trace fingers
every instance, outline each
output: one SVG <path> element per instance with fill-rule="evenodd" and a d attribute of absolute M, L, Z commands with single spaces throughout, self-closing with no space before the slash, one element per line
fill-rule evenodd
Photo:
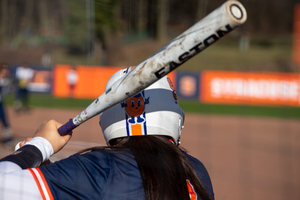
<path fill-rule="evenodd" d="M 24 139 L 26 140 L 21 141 L 19 146 L 21 147 L 25 145 L 24 144 L 32 139 L 32 137 L 28 138 Z"/>
<path fill-rule="evenodd" d="M 64 124 L 62 124 L 54 120 L 50 120 L 48 121 L 43 123 L 38 129 L 35 134 L 35 137 L 42 137 L 48 140 L 51 144 L 55 153 L 57 152 L 66 145 L 69 140 L 70 140 L 72 132 L 64 136 L 61 136 L 58 132 L 58 128 Z"/>
<path fill-rule="evenodd" d="M 51 144 L 54 151 L 54 153 L 56 153 L 64 147 L 71 138 L 72 134 L 72 131 L 67 134 L 63 136 L 61 136 L 58 132 L 58 128 L 64 125 L 54 120 L 48 120 L 50 121 L 46 121 L 41 124 L 35 133 L 33 137 L 42 137 L 49 141 L 50 145 Z M 20 142 L 16 145 L 15 150 L 17 150 L 23 146 L 24 146 L 25 143 L 30 141 L 32 138 L 30 137 Z"/>
<path fill-rule="evenodd" d="M 42 137 L 46 139 L 51 145 L 53 149 L 54 153 L 56 153 L 64 147 L 71 138 L 72 134 L 72 131 L 67 134 L 63 136 L 61 136 L 58 132 L 58 128 L 64 125 L 54 120 L 50 120 L 48 121 L 44 121 L 39 127 L 36 131 L 33 137 Z M 15 150 L 17 150 L 23 146 L 24 146 L 25 143 L 30 141 L 33 138 L 29 137 L 31 138 L 26 138 L 26 139 L 20 142 L 16 145 Z"/>
<path fill-rule="evenodd" d="M 32 139 L 31 136 L 30 138 L 26 138 L 26 139 L 18 143 L 15 147 L 15 151 L 16 151 L 20 148 L 24 146 L 24 144 Z"/>

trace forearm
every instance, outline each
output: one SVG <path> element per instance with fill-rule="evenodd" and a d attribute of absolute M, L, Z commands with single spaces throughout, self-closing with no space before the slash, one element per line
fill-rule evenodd
<path fill-rule="evenodd" d="M 49 159 L 50 157 L 53 153 L 53 149 L 51 144 L 45 139 L 41 137 L 35 137 L 30 141 L 24 144 L 24 146 L 17 150 L 13 153 L 5 157 L 0 160 L 0 175 L 6 173 L 11 172 L 10 168 L 17 170 L 18 170 L 37 167 L 43 162 Z M 12 166 L 16 165 L 20 167 L 18 168 L 16 167 L 7 167 L 8 163 L 9 161 L 11 166 Z"/>

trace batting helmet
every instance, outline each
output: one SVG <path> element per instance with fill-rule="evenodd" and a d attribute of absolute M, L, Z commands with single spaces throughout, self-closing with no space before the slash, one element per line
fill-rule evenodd
<path fill-rule="evenodd" d="M 184 121 L 184 112 L 178 104 L 176 92 L 170 79 L 166 76 L 161 79 L 147 88 L 142 92 L 119 104 L 103 112 L 100 116 L 100 123 L 107 145 L 111 139 L 129 136 L 152 135 L 157 135 L 170 136 L 176 144 L 180 144 L 180 136 Z M 114 82 L 127 74 L 130 70 L 130 68 L 120 70 L 113 75 L 106 84 L 105 90 L 108 90 Z"/>

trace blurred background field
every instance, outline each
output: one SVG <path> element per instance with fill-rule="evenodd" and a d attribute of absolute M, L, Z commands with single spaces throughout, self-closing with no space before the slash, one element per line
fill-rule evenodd
<path fill-rule="evenodd" d="M 179 102 L 187 115 L 186 127 L 182 139 L 182 145 L 193 155 L 203 162 L 211 175 L 216 199 L 247 200 L 271 199 L 276 200 L 287 199 L 296 200 L 300 199 L 300 73 L 300 0 L 240 0 L 247 10 L 248 18 L 246 23 L 210 47 L 182 65 L 176 72 L 180 75 L 195 75 L 197 92 L 192 99 L 179 97 Z M 67 88 L 66 83 L 57 85 L 58 75 L 63 79 L 65 71 L 72 66 L 79 66 L 80 73 L 85 75 L 84 84 L 89 85 L 91 90 L 100 95 L 95 79 L 103 79 L 95 76 L 108 68 L 127 67 L 139 64 L 207 14 L 222 4 L 225 0 L 53 0 L 0 0 L 0 63 L 7 63 L 11 71 L 11 83 L 4 101 L 8 108 L 8 116 L 15 134 L 15 142 L 31 135 L 43 120 L 54 118 L 62 122 L 75 116 L 94 100 L 80 95 L 70 98 L 57 95 L 53 88 Z M 204 87 L 201 81 L 207 70 L 217 73 L 226 71 L 240 76 L 250 74 L 249 80 L 254 72 L 258 81 L 262 79 L 270 85 L 275 82 L 278 90 L 288 90 L 273 97 L 268 102 L 254 103 L 250 101 L 226 102 L 230 98 L 237 98 L 229 95 L 217 102 L 204 102 L 201 95 Z M 45 92 L 37 93 L 33 92 L 30 96 L 30 112 L 22 114 L 14 113 L 15 87 L 15 68 L 26 62 L 37 71 L 48 72 L 42 79 L 51 88 Z M 78 134 L 73 138 L 69 147 L 54 159 L 58 160 L 88 145 L 104 144 L 103 138 L 99 137 L 98 119 L 95 118 L 78 128 Z M 1 156 L 11 152 L 0 145 Z M 223 80 L 233 80 L 233 74 L 226 76 Z M 261 95 L 274 86 L 261 89 Z M 283 101 L 290 96 L 294 103 Z M 86 134 L 87 125 L 91 133 Z M 249 83 L 245 77 L 243 84 Z M 272 78 L 263 79 L 270 74 Z M 192 86 L 185 88 L 192 91 Z M 227 87 L 228 93 L 233 88 Z M 178 89 L 181 82 L 177 81 Z M 85 74 L 85 69 L 91 73 Z M 259 96 L 254 101 L 263 97 Z"/>
<path fill-rule="evenodd" d="M 26 61 L 35 66 L 39 65 L 50 67 L 56 64 L 67 64 L 105 66 L 126 66 L 137 65 L 155 52 L 207 14 L 222 4 L 225 0 L 188 0 L 183 3 L 178 0 L 165 0 L 161 1 L 147 0 L 78 0 L 74 1 L 68 0 L 54 0 L 50 3 L 45 0 L 40 0 L 38 4 L 31 0 L 1 0 L 2 16 L 0 55 L 0 61 L 12 64 L 19 64 Z M 183 65 L 179 70 L 190 70 L 195 71 L 211 69 L 218 70 L 299 72 L 299 68 L 293 59 L 294 40 L 298 37 L 293 33 L 296 29 L 295 14 L 297 0 L 286 1 L 282 0 L 271 1 L 247 0 L 241 0 L 248 12 L 248 20 L 244 25 L 194 58 Z M 43 62 L 42 56 L 49 56 L 50 60 Z M 245 44 L 241 44 L 242 38 L 246 38 Z"/>
<path fill-rule="evenodd" d="M 300 119 L 300 107 L 282 106 L 260 106 L 238 105 L 233 105 L 211 104 L 205 104 L 195 100 L 194 101 L 181 99 L 179 103 L 183 110 L 188 113 L 210 114 L 227 115 L 237 115 L 263 117 L 267 117 L 289 119 Z M 35 108 L 35 109 L 40 107 L 49 108 L 74 109 L 84 110 L 94 99 L 75 99 L 54 97 L 48 94 L 32 94 L 30 97 L 30 107 Z M 13 107 L 14 97 L 15 95 L 11 94 L 5 97 L 5 105 Z"/>
<path fill-rule="evenodd" d="M 225 39 L 221 40 L 181 66 L 178 70 L 181 71 L 218 70 L 249 71 L 264 71 L 299 72 L 299 68 L 296 63 L 293 63 L 292 58 L 292 35 L 283 38 L 278 36 L 277 38 L 260 38 L 251 40 L 249 49 L 246 53 L 239 50 L 239 39 L 235 37 L 231 38 L 229 36 Z M 129 66 L 136 65 L 143 61 L 159 49 L 163 47 L 166 43 L 159 42 L 152 39 L 146 39 L 148 40 L 137 41 L 125 45 L 121 45 L 119 50 L 121 55 L 114 60 L 112 66 Z M 63 49 L 53 52 L 53 60 L 57 63 L 63 64 L 64 63 L 70 63 L 87 64 L 87 60 L 85 55 L 81 56 L 76 56 L 66 55 Z"/>

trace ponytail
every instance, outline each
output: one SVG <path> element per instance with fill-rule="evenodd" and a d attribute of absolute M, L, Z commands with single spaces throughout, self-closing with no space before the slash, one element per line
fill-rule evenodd
<path fill-rule="evenodd" d="M 143 183 L 145 194 L 145 200 L 155 200 L 159 199 L 168 200 L 172 200 L 176 199 L 183 200 L 190 200 L 187 184 L 187 179 L 192 184 L 197 194 L 204 200 L 211 200 L 210 196 L 198 177 L 191 163 L 183 153 L 182 150 L 169 141 L 168 137 L 149 135 L 147 136 L 127 137 L 117 144 L 117 146 L 121 145 L 122 147 L 131 149 L 139 168 Z"/>
<path fill-rule="evenodd" d="M 120 149 L 127 148 L 131 150 L 137 163 L 141 176 L 144 188 L 145 196 L 145 200 L 190 200 L 187 184 L 187 180 L 191 183 L 196 193 L 200 196 L 202 200 L 210 200 L 212 199 L 203 185 L 192 165 L 180 148 L 171 143 L 168 138 L 164 136 L 149 135 L 147 136 L 141 136 L 118 138 L 110 141 L 111 146 L 105 147 L 96 147 L 87 150 L 110 149 Z M 87 152 L 84 150 L 78 153 Z"/>

